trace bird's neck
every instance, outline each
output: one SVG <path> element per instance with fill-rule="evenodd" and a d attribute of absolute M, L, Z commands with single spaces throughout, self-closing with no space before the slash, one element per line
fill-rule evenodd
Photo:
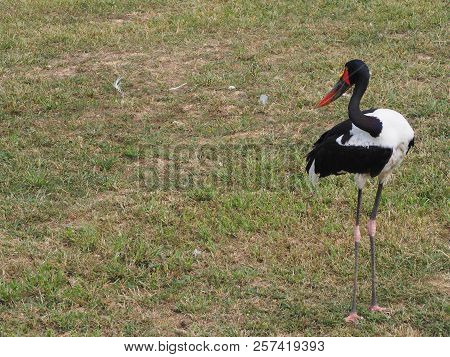
<path fill-rule="evenodd" d="M 356 82 L 354 91 L 349 103 L 348 110 L 349 117 L 353 124 L 362 130 L 367 132 L 371 135 L 375 137 L 379 135 L 381 131 L 382 127 L 381 123 L 377 118 L 365 115 L 361 112 L 360 107 L 360 101 L 366 90 L 369 82 L 369 76 L 358 79 L 359 80 Z"/>

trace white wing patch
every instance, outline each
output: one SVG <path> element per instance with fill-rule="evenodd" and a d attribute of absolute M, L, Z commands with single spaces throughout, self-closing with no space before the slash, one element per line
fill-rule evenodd
<path fill-rule="evenodd" d="M 388 109 L 376 109 L 378 110 L 366 115 L 376 117 L 382 122 L 383 127 L 379 137 L 373 137 L 368 133 L 360 129 L 353 124 L 350 133 L 351 137 L 346 143 L 342 143 L 343 135 L 342 135 L 335 140 L 339 145 L 348 146 L 361 146 L 365 147 L 374 146 L 394 149 L 400 145 L 409 143 L 414 136 L 414 132 L 404 117 L 398 112 Z"/>
<path fill-rule="evenodd" d="M 319 178 L 319 177 L 315 172 L 315 161 L 314 159 L 308 173 L 311 183 L 315 186 L 317 185 Z"/>

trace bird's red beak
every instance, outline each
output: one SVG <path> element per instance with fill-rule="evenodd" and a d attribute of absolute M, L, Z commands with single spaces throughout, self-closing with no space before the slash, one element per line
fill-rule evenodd
<path fill-rule="evenodd" d="M 321 100 L 316 106 L 317 107 L 322 107 L 329 104 L 340 97 L 343 94 L 348 90 L 351 86 L 349 78 L 349 74 L 347 68 L 345 68 L 339 80 L 336 84 Z"/>

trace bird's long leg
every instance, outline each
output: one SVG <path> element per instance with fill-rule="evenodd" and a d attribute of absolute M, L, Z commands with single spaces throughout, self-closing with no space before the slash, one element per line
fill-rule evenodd
<path fill-rule="evenodd" d="M 358 267 L 358 257 L 359 245 L 361 237 L 360 230 L 360 211 L 362 196 L 362 189 L 358 189 L 358 195 L 356 213 L 356 218 L 354 230 L 354 245 L 355 243 L 354 252 L 355 256 L 354 273 L 353 289 L 352 298 L 352 306 L 350 314 L 345 319 L 346 322 L 355 322 L 362 317 L 357 315 L 356 304 L 357 283 Z"/>
<path fill-rule="evenodd" d="M 371 304 L 368 310 L 375 311 L 382 311 L 386 309 L 381 307 L 377 304 L 376 285 L 376 268 L 375 245 L 376 220 L 378 209 L 380 203 L 381 193 L 383 188 L 383 184 L 379 182 L 378 186 L 374 204 L 370 217 L 368 224 L 368 231 L 370 239 L 371 255 L 371 269 L 372 271 L 371 275 L 372 281 L 372 289 Z"/>

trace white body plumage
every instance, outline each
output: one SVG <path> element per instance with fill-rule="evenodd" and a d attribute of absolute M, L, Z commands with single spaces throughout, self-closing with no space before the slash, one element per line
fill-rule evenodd
<path fill-rule="evenodd" d="M 393 170 L 400 165 L 406 155 L 410 143 L 414 137 L 414 131 L 404 117 L 399 113 L 390 109 L 378 109 L 367 115 L 378 118 L 381 121 L 383 128 L 379 136 L 374 137 L 352 124 L 352 128 L 350 132 L 351 136 L 347 142 L 343 143 L 342 136 L 338 137 L 336 141 L 339 145 L 348 146 L 361 146 L 366 147 L 375 146 L 383 148 L 388 148 L 392 149 L 392 154 L 389 160 L 379 175 L 380 183 L 386 182 Z M 363 187 L 369 175 L 365 174 L 356 174 L 355 181 L 359 188 Z"/>

